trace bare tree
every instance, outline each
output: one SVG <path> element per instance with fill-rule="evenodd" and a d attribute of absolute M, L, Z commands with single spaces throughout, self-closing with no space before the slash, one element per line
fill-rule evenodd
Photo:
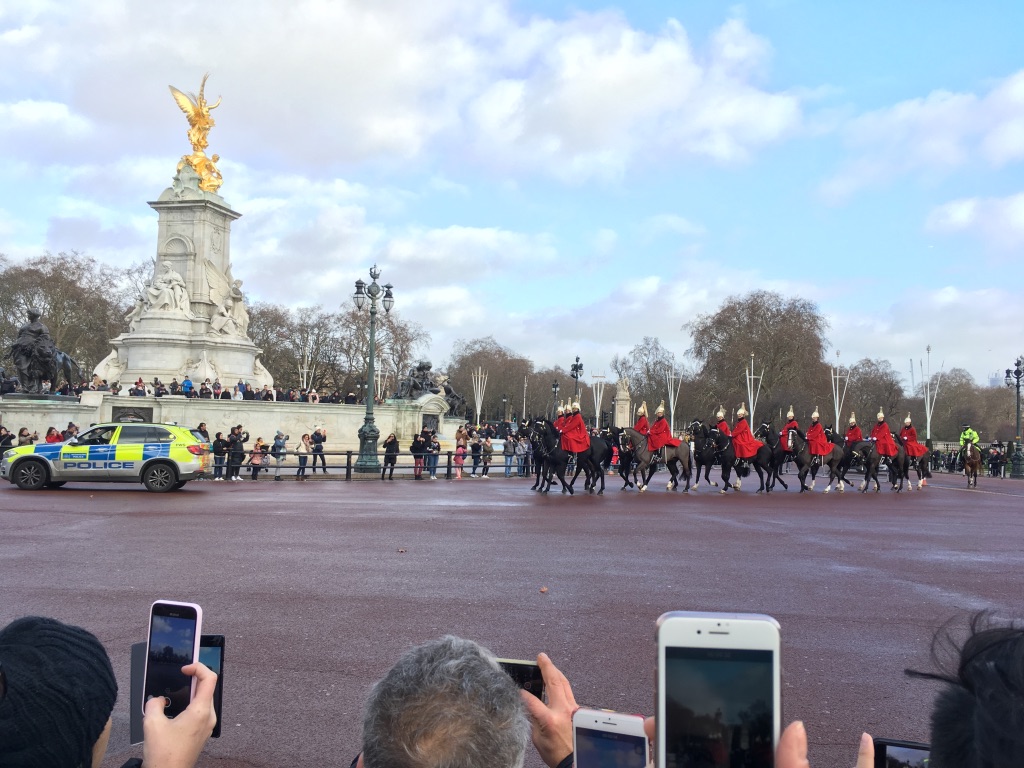
<path fill-rule="evenodd" d="M 637 344 L 626 357 L 616 355 L 609 365 L 619 379 L 628 378 L 630 395 L 634 405 L 638 405 L 642 401 L 647 401 L 651 414 L 662 400 L 668 401 L 668 375 L 670 371 L 679 371 L 679 364 L 674 354 L 665 348 L 656 337 L 645 336 L 641 343 Z"/>
<path fill-rule="evenodd" d="M 857 413 L 859 423 L 864 427 L 870 428 L 874 424 L 877 412 L 881 409 L 892 426 L 896 426 L 898 417 L 901 422 L 904 415 L 904 391 L 901 377 L 887 360 L 874 360 L 865 358 L 857 362 L 851 369 L 846 401 L 848 409 Z M 922 441 L 925 435 L 921 434 Z"/>

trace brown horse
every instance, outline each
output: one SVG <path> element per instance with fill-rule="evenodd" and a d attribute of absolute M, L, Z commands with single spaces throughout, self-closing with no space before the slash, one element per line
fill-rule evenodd
<path fill-rule="evenodd" d="M 968 443 L 964 455 L 964 469 L 967 480 L 968 488 L 977 487 L 977 482 L 978 476 L 982 463 L 981 454 L 978 448 L 972 443 Z"/>

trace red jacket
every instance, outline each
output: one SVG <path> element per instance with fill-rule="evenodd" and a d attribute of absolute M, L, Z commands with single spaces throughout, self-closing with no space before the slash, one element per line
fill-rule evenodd
<path fill-rule="evenodd" d="M 825 456 L 831 453 L 833 447 L 831 443 L 828 439 L 820 422 L 814 422 L 806 432 L 806 436 L 810 452 L 813 455 Z"/>
<path fill-rule="evenodd" d="M 680 444 L 680 440 L 673 438 L 668 420 L 662 416 L 658 416 L 649 431 L 648 444 L 649 450 L 653 451 L 657 450 L 666 445 L 676 447 Z"/>
<path fill-rule="evenodd" d="M 792 429 L 799 430 L 798 422 L 794 419 L 789 419 L 780 432 L 780 436 L 782 443 L 783 450 L 790 453 L 789 442 L 789 430 Z"/>
<path fill-rule="evenodd" d="M 864 440 L 862 432 L 859 426 L 855 424 L 855 425 L 849 427 L 845 437 L 847 444 L 863 441 Z"/>
<path fill-rule="evenodd" d="M 740 418 L 735 425 L 732 435 L 735 452 L 738 458 L 747 459 L 753 458 L 764 443 L 755 439 L 745 418 Z"/>
<path fill-rule="evenodd" d="M 586 451 L 590 445 L 589 435 L 582 417 L 577 411 L 566 417 L 562 426 L 561 447 L 564 451 L 575 453 Z"/>
<path fill-rule="evenodd" d="M 890 429 L 884 421 L 875 425 L 871 432 L 871 438 L 875 440 L 875 445 L 876 449 L 881 456 L 896 456 L 898 452 L 898 447 L 893 439 Z"/>
<path fill-rule="evenodd" d="M 564 424 L 566 419 L 566 415 L 560 415 L 554 420 L 553 425 L 556 430 L 560 432 L 564 429 Z"/>
<path fill-rule="evenodd" d="M 916 430 L 912 425 L 908 426 L 904 426 L 901 430 L 900 435 L 901 440 L 903 440 L 906 453 L 913 458 L 919 458 L 925 455 L 928 450 L 926 446 L 918 442 Z"/>
<path fill-rule="evenodd" d="M 637 418 L 636 424 L 634 426 L 635 431 L 645 436 L 649 434 L 650 429 L 648 419 L 643 414 Z"/>
<path fill-rule="evenodd" d="M 731 437 L 732 433 L 727 422 L 723 419 L 717 423 L 716 428 L 722 433 L 726 435 Z"/>

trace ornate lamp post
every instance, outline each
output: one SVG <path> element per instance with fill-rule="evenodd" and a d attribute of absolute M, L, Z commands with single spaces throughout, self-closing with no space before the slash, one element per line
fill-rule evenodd
<path fill-rule="evenodd" d="M 360 443 L 359 456 L 355 464 L 355 471 L 360 472 L 376 472 L 380 470 L 378 451 L 379 429 L 375 426 L 373 412 L 375 386 L 375 336 L 378 301 L 383 305 L 385 312 L 389 313 L 394 303 L 391 284 L 378 285 L 377 280 L 380 276 L 380 270 L 375 264 L 369 272 L 372 282 L 368 285 L 360 279 L 356 281 L 353 299 L 357 309 L 363 309 L 369 299 L 370 324 L 369 329 L 369 348 L 366 387 L 366 411 L 363 425 L 358 431 Z"/>
<path fill-rule="evenodd" d="M 502 394 L 502 421 L 508 421 L 508 415 L 507 408 L 508 398 L 506 394 Z"/>
<path fill-rule="evenodd" d="M 557 380 L 552 383 L 553 400 L 552 417 L 553 420 L 557 411 L 558 404 L 557 397 L 558 399 L 559 384 Z"/>
<path fill-rule="evenodd" d="M 574 402 L 578 401 L 579 397 L 579 379 L 583 371 L 583 366 L 580 361 L 580 357 L 576 355 L 575 363 L 570 366 L 570 374 L 575 381 L 574 390 Z"/>
<path fill-rule="evenodd" d="M 1014 454 L 1011 458 L 1011 477 L 1016 478 L 1024 477 L 1024 457 L 1021 450 L 1021 394 L 1022 378 L 1024 378 L 1024 357 L 1017 357 L 1014 370 L 1006 369 L 1004 381 L 1008 388 L 1016 388 L 1016 429 Z"/>

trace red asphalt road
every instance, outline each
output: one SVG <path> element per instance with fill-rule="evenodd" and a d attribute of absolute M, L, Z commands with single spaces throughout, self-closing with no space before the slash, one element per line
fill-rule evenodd
<path fill-rule="evenodd" d="M 931 684 L 905 679 L 904 667 L 928 668 L 932 630 L 951 617 L 984 608 L 1020 617 L 1024 483 L 983 479 L 978 491 L 964 490 L 962 478 L 939 475 L 925 492 L 836 495 L 744 492 L 723 497 L 706 487 L 688 495 L 667 493 L 659 481 L 645 495 L 620 491 L 610 476 L 606 496 L 539 496 L 522 480 L 291 482 L 190 483 L 182 492 L 155 496 L 135 486 L 80 485 L 35 493 L 0 487 L 0 625 L 25 614 L 42 614 L 84 626 L 99 636 L 111 654 L 121 689 L 106 767 L 140 753 L 128 745 L 128 648 L 145 637 L 148 606 L 156 598 L 186 599 L 203 604 L 208 632 L 227 635 L 224 736 L 208 745 L 201 766 L 346 765 L 358 749 L 364 694 L 407 646 L 448 632 L 476 639 L 501 656 L 524 658 L 545 650 L 570 678 L 579 703 L 650 714 L 653 706 L 654 622 L 661 612 L 678 609 L 765 612 L 782 623 L 784 720 L 806 720 L 816 767 L 852 764 L 860 730 L 883 736 L 927 741 Z M 541 765 L 532 750 L 527 765 Z"/>

